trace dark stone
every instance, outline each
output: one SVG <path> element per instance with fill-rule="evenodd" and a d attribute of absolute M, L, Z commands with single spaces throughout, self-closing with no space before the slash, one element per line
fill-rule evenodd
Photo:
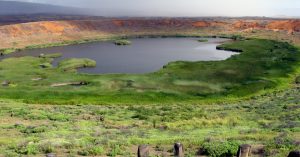
<path fill-rule="evenodd" d="M 177 157 L 184 157 L 183 146 L 181 143 L 175 143 L 174 146 L 174 156 Z"/>
<path fill-rule="evenodd" d="M 240 145 L 237 153 L 237 157 L 249 157 L 251 154 L 251 145 L 245 144 L 241 145 Z"/>
<path fill-rule="evenodd" d="M 140 145 L 138 148 L 138 157 L 149 157 L 149 147 L 146 145 Z"/>
<path fill-rule="evenodd" d="M 300 157 L 300 151 L 291 151 L 288 156 L 289 157 Z"/>
<path fill-rule="evenodd" d="M 83 85 L 88 85 L 88 82 L 84 81 L 82 81 L 78 84 Z"/>
<path fill-rule="evenodd" d="M 46 154 L 46 157 L 57 157 L 57 155 L 53 153 L 50 153 Z"/>
<path fill-rule="evenodd" d="M 97 120 L 103 122 L 105 119 L 105 117 L 101 115 L 97 117 Z"/>
<path fill-rule="evenodd" d="M 44 64 L 40 64 L 40 67 L 42 68 L 46 68 L 48 67 Z"/>

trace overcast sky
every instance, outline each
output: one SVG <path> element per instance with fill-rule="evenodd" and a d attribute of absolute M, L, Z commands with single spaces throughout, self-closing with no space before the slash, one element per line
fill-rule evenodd
<path fill-rule="evenodd" d="M 300 0 L 16 0 L 19 1 L 45 3 L 56 5 L 60 5 L 77 7 L 94 8 L 97 10 L 103 9 L 115 15 L 122 16 L 191 16 L 279 16 L 283 15 L 288 16 L 300 16 Z"/>

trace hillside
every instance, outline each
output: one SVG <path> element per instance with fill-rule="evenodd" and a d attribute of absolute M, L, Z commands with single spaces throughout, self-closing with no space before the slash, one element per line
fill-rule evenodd
<path fill-rule="evenodd" d="M 114 19 L 90 17 L 87 19 L 56 21 L 45 21 L 25 23 L 0 26 L 0 48 L 5 48 L 16 47 L 21 48 L 32 45 L 55 43 L 85 39 L 104 38 L 119 35 L 180 35 L 213 35 L 236 34 L 252 37 L 258 37 L 274 39 L 278 39 L 294 43 L 299 45 L 300 20 L 290 20 L 258 19 L 254 20 L 232 19 L 216 19 L 170 18 L 114 18 Z"/>

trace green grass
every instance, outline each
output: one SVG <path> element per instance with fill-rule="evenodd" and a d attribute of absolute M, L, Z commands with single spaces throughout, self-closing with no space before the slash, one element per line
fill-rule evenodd
<path fill-rule="evenodd" d="M 208 42 L 208 39 L 199 39 L 198 42 Z"/>
<path fill-rule="evenodd" d="M 58 68 L 63 70 L 64 71 L 71 71 L 75 70 L 79 68 L 91 67 L 95 67 L 96 65 L 96 61 L 90 59 L 84 58 L 76 59 L 78 58 L 73 58 L 69 59 L 65 59 L 59 62 L 58 67 Z"/>
<path fill-rule="evenodd" d="M 58 67 L 52 67 L 53 56 L 39 57 L 8 58 L 0 62 L 0 82 L 9 81 L 12 86 L 0 86 L 0 156 L 43 156 L 47 153 L 56 153 L 61 156 L 136 156 L 136 146 L 140 144 L 148 144 L 153 148 L 150 153 L 153 157 L 157 154 L 172 154 L 172 143 L 183 142 L 186 156 L 194 156 L 199 149 L 203 150 L 203 155 L 214 156 L 233 156 L 238 149 L 238 145 L 247 143 L 253 145 L 253 149 L 257 150 L 260 145 L 264 146 L 264 156 L 286 157 L 289 151 L 299 149 L 300 134 L 299 103 L 300 97 L 299 84 L 300 80 L 299 55 L 299 50 L 288 43 L 259 39 L 240 40 L 237 35 L 237 41 L 223 44 L 220 49 L 240 51 L 240 54 L 223 61 L 208 61 L 190 62 L 180 61 L 169 63 L 157 72 L 146 74 L 112 74 L 104 75 L 78 74 L 75 69 L 86 66 L 95 66 L 95 61 L 84 59 L 69 59 L 61 61 Z M 57 83 L 80 82 L 89 82 L 84 86 L 75 86 L 69 85 L 58 87 L 50 86 Z"/>
<path fill-rule="evenodd" d="M 7 54 L 13 53 L 17 51 L 17 49 L 13 48 L 8 48 L 6 49 L 0 49 L 0 54 L 4 55 Z"/>
<path fill-rule="evenodd" d="M 113 156 L 117 155 L 126 156 L 136 156 L 137 144 L 148 144 L 153 148 L 150 154 L 171 153 L 173 143 L 178 141 L 183 143 L 186 155 L 194 156 L 197 151 L 202 148 L 203 154 L 211 156 L 220 156 L 225 154 L 229 156 L 235 155 L 239 144 L 252 144 L 255 151 L 259 145 L 264 145 L 264 156 L 285 157 L 289 151 L 300 149 L 299 145 L 295 144 L 300 141 L 300 122 L 299 118 L 300 112 L 299 108 L 300 92 L 298 88 L 292 87 L 291 89 L 262 96 L 254 97 L 248 100 L 234 103 L 223 103 L 203 105 L 192 104 L 138 105 L 55 105 L 35 105 L 5 100 L 0 100 L 0 156 L 17 156 L 21 155 L 38 156 L 52 152 L 62 156 Z"/>
<path fill-rule="evenodd" d="M 9 81 L 13 83 L 14 87 L 0 87 L 1 97 L 6 98 L 18 99 L 32 103 L 67 104 L 147 104 L 174 103 L 208 103 L 221 101 L 235 101 L 279 89 L 288 88 L 291 82 L 295 83 L 295 74 L 299 73 L 299 50 L 291 45 L 287 43 L 261 39 L 250 39 L 227 43 L 221 46 L 224 49 L 234 49 L 242 51 L 240 54 L 223 61 L 207 61 L 189 62 L 183 61 L 171 62 L 158 71 L 153 73 L 136 75 L 132 74 L 112 74 L 102 75 L 78 74 L 74 69 L 86 66 L 95 66 L 95 61 L 76 59 L 69 59 L 64 61 L 57 67 L 40 68 L 40 64 L 51 64 L 52 58 L 37 58 L 33 57 L 13 58 L 6 59 L 0 62 L 0 81 Z M 77 87 L 71 86 L 66 86 L 55 88 L 50 87 L 53 83 L 80 82 L 82 81 L 90 83 L 86 86 Z M 33 78 L 43 78 L 42 80 L 32 81 Z"/>
<path fill-rule="evenodd" d="M 122 39 L 123 40 L 118 40 L 114 41 L 115 45 L 129 45 L 132 43 L 128 40 Z"/>

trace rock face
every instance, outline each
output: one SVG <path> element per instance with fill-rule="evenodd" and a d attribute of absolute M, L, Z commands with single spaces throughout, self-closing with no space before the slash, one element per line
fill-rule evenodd
<path fill-rule="evenodd" d="M 140 145 L 138 148 L 138 157 L 149 157 L 149 147 L 146 145 Z"/>
<path fill-rule="evenodd" d="M 27 46 L 39 44 L 46 44 L 56 42 L 61 42 L 73 40 L 77 40 L 97 38 L 103 38 L 114 35 L 123 34 L 137 35 L 146 34 L 159 34 L 168 33 L 191 32 L 201 30 L 205 30 L 205 32 L 212 32 L 216 30 L 222 30 L 222 32 L 245 32 L 256 29 L 262 30 L 281 31 L 285 31 L 291 35 L 300 32 L 300 20 L 287 20 L 257 19 L 253 20 L 231 19 L 208 19 L 186 18 L 113 18 L 102 18 L 104 19 L 94 18 L 96 19 L 69 20 L 32 22 L 0 26 L 0 49 L 5 48 L 17 47 L 18 48 L 23 48 Z"/>
<path fill-rule="evenodd" d="M 249 157 L 251 154 L 251 145 L 245 144 L 244 145 L 240 145 L 240 146 L 237 153 L 237 157 Z"/>
<path fill-rule="evenodd" d="M 233 23 L 233 28 L 236 29 L 262 29 L 263 27 L 263 25 L 259 23 L 261 21 L 243 21 L 241 20 Z"/>
<path fill-rule="evenodd" d="M 300 151 L 291 151 L 288 156 L 289 157 L 300 157 Z"/>
<path fill-rule="evenodd" d="M 281 20 L 279 21 L 273 21 L 267 24 L 266 27 L 267 29 L 274 30 L 281 30 L 293 32 L 299 32 L 300 30 L 300 20 Z"/>
<path fill-rule="evenodd" d="M 180 143 L 175 143 L 174 146 L 174 156 L 177 157 L 184 157 L 184 152 L 183 145 Z"/>

